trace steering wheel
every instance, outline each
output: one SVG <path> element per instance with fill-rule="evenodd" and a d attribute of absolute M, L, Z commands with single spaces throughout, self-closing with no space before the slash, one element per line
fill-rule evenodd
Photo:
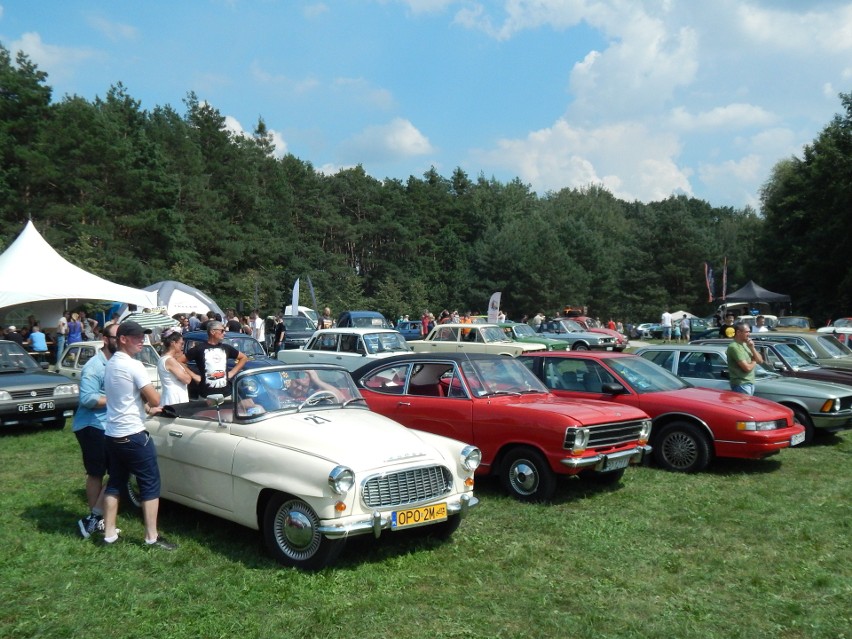
<path fill-rule="evenodd" d="M 299 406 L 299 410 L 306 406 L 314 406 L 320 403 L 327 403 L 332 404 L 337 403 L 338 399 L 336 393 L 328 390 L 319 390 L 307 397 Z"/>

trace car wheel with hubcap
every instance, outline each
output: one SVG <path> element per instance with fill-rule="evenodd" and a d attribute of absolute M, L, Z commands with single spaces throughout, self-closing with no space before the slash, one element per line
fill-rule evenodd
<path fill-rule="evenodd" d="M 653 446 L 653 452 L 655 459 L 660 466 L 668 470 L 681 472 L 692 473 L 700 471 L 707 467 L 712 456 L 711 445 L 706 436 L 695 425 L 685 422 L 673 422 L 661 428 Z"/>
<path fill-rule="evenodd" d="M 319 570 L 335 560 L 345 546 L 345 539 L 328 539 L 319 532 L 320 519 L 306 502 L 279 493 L 269 500 L 264 513 L 263 532 L 266 546 L 275 559 L 286 566 L 295 567 L 305 570 Z"/>
<path fill-rule="evenodd" d="M 573 343 L 572 350 L 577 351 L 589 351 L 590 349 L 588 345 L 584 342 L 582 342 L 578 341 L 578 342 Z"/>
<path fill-rule="evenodd" d="M 556 476 L 541 453 L 529 447 L 519 447 L 508 452 L 503 461 L 500 474 L 502 482 L 506 490 L 514 497 L 522 501 L 543 501 L 552 497 L 556 487 Z"/>

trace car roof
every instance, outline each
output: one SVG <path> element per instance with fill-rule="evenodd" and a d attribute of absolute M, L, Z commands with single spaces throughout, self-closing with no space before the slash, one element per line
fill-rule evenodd
<path fill-rule="evenodd" d="M 469 361 L 493 361 L 499 359 L 513 359 L 503 355 L 488 353 L 460 353 L 447 351 L 449 352 L 420 353 L 414 352 L 400 354 L 373 360 L 352 372 L 352 376 L 357 379 L 373 368 L 382 367 L 396 363 L 421 362 L 452 362 L 460 364 Z"/>
<path fill-rule="evenodd" d="M 451 323 L 437 324 L 434 328 L 455 327 L 469 329 L 472 327 L 482 328 L 485 327 L 499 327 L 499 325 L 494 323 L 488 323 L 478 322 L 476 323 Z"/>
<path fill-rule="evenodd" d="M 727 348 L 725 345 L 719 344 L 661 344 L 659 345 L 649 345 L 636 350 L 637 352 L 652 351 L 680 351 L 703 352 L 725 352 Z"/>
<path fill-rule="evenodd" d="M 381 327 L 345 327 L 339 328 L 321 329 L 315 332 L 318 335 L 333 334 L 352 334 L 363 335 L 368 334 L 383 333 L 387 334 L 394 333 L 398 334 L 398 331 Z"/>
<path fill-rule="evenodd" d="M 637 357 L 631 353 L 611 351 L 536 351 L 524 353 L 518 356 L 531 357 L 554 357 L 592 359 L 613 359 L 627 357 Z"/>

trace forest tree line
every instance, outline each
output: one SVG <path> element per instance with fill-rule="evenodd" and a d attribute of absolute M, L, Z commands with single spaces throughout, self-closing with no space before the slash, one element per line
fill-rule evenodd
<path fill-rule="evenodd" d="M 44 238 L 69 261 L 113 281 L 139 288 L 170 278 L 202 289 L 224 307 L 254 306 L 271 313 L 289 303 L 294 279 L 310 276 L 320 306 L 376 309 L 390 317 L 446 308 L 484 312 L 491 293 L 502 290 L 503 307 L 510 317 L 555 312 L 567 304 L 585 304 L 594 316 L 639 322 L 657 319 L 665 306 L 707 315 L 721 299 L 711 304 L 704 278 L 705 261 L 717 268 L 716 295 L 721 295 L 721 265 L 727 257 L 727 292 L 753 279 L 768 289 L 792 296 L 794 312 L 818 320 L 852 314 L 849 291 L 852 286 L 852 94 L 840 94 L 843 109 L 799 156 L 779 160 L 761 192 L 761 211 L 720 207 L 681 194 L 651 203 L 621 201 L 597 184 L 538 195 L 518 179 L 505 183 L 482 175 L 471 177 L 458 167 L 448 178 L 431 169 L 418 178 L 378 180 L 358 166 L 325 176 L 306 161 L 289 154 L 278 160 L 262 117 L 249 137 L 228 132 L 223 114 L 189 92 L 180 111 L 167 104 L 145 111 L 120 82 L 92 101 L 74 95 L 55 100 L 46 74 L 21 52 L 14 56 L 0 44 L 0 251 L 11 243 L 30 218 Z"/>

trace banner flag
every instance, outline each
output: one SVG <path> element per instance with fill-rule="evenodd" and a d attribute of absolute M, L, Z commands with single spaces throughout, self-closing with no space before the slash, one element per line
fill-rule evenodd
<path fill-rule="evenodd" d="M 714 302 L 714 289 L 715 287 L 713 269 L 708 262 L 704 262 L 705 276 L 705 282 L 707 287 L 708 293 L 708 302 Z"/>
<path fill-rule="evenodd" d="M 298 316 L 299 312 L 298 308 L 299 304 L 299 289 L 300 281 L 298 277 L 294 282 L 293 289 L 291 307 L 291 315 Z"/>
<path fill-rule="evenodd" d="M 312 302 L 313 305 L 312 308 L 319 312 L 317 302 L 313 285 L 310 276 L 307 276 L 308 284 Z"/>
<path fill-rule="evenodd" d="M 496 323 L 498 320 L 499 309 L 500 309 L 501 292 L 495 292 L 491 297 L 489 302 L 488 309 L 487 321 L 490 323 Z"/>

